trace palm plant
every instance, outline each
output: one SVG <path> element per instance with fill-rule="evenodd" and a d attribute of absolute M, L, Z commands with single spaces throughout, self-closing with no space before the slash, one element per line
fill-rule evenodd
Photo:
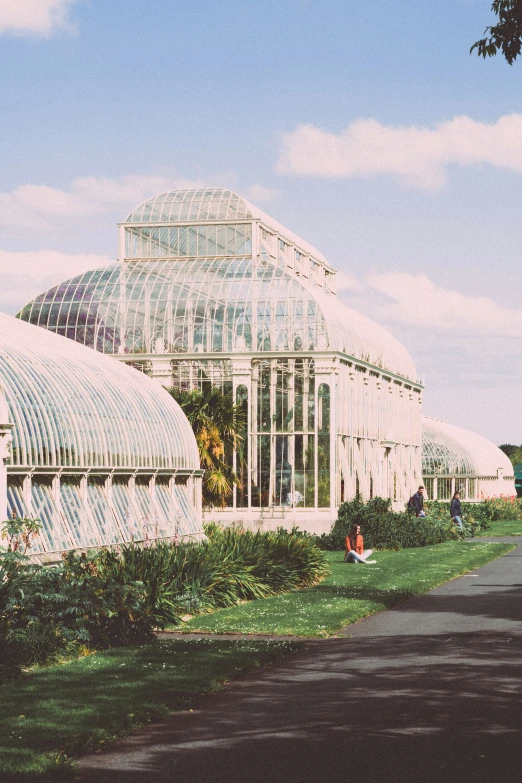
<path fill-rule="evenodd" d="M 238 478 L 233 469 L 233 451 L 241 446 L 246 421 L 244 413 L 240 406 L 234 404 L 231 393 L 223 393 L 218 387 L 206 386 L 201 390 L 182 390 L 172 387 L 167 389 L 183 410 L 193 429 L 198 447 L 201 466 L 205 472 L 203 478 L 203 503 L 206 508 L 224 507 L 231 495 L 233 486 L 238 483 Z"/>

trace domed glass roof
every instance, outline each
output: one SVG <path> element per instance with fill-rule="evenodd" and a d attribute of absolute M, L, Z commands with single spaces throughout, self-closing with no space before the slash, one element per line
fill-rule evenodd
<path fill-rule="evenodd" d="M 226 221 L 253 218 L 253 209 L 249 203 L 232 191 L 220 188 L 202 188 L 198 189 L 183 189 L 164 192 L 146 200 L 132 210 L 125 222 L 130 223 L 187 222 Z"/>
<path fill-rule="evenodd" d="M 487 476 L 496 477 L 499 469 L 504 470 L 506 475 L 513 475 L 513 468 L 511 462 L 501 449 L 485 438 L 470 431 L 427 416 L 422 416 L 422 471 L 424 476 L 438 475 L 454 475 Z"/>
<path fill-rule="evenodd" d="M 190 425 L 176 402 L 159 384 L 138 371 L 110 359 L 97 352 L 4 314 L 0 314 L 0 383 L 7 401 L 11 422 L 14 423 L 11 466 L 36 467 L 199 469 L 197 448 Z"/>
<path fill-rule="evenodd" d="M 383 328 L 297 277 L 278 267 L 251 257 L 201 258 L 126 262 L 83 274 L 49 290 L 24 307 L 18 317 L 68 337 L 105 353 L 115 354 L 200 352 L 207 353 L 257 351 L 299 351 L 336 350 L 411 380 L 416 380 L 415 366 L 405 348 Z"/>

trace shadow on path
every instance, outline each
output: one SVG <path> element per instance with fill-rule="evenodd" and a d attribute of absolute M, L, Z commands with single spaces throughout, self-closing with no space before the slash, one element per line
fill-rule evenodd
<path fill-rule="evenodd" d="M 302 652 L 229 685 L 224 691 L 199 699 L 193 712 L 177 713 L 163 723 L 146 728 L 100 754 L 81 759 L 82 783 L 165 783 L 187 780 L 193 783 L 297 783 L 312 781 L 355 783 L 421 783 L 434 781 L 442 783 L 517 783 L 522 776 L 522 622 L 520 564 L 521 546 L 514 552 L 480 569 L 477 576 L 462 577 L 418 598 L 344 629 L 350 637 L 306 644 Z"/>
<path fill-rule="evenodd" d="M 200 700 L 197 711 L 177 714 L 165 722 L 135 735 L 104 754 L 83 759 L 83 780 L 104 783 L 159 783 L 187 778 L 195 783 L 206 781 L 254 782 L 269 781 L 431 781 L 517 781 L 520 777 L 521 748 L 520 719 L 522 668 L 522 637 L 484 633 L 476 635 L 379 637 L 328 641 L 259 674 L 232 684 L 223 692 Z"/>

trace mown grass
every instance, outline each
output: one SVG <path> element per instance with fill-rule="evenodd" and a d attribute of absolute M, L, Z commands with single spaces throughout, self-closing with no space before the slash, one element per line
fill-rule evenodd
<path fill-rule="evenodd" d="M 421 593 L 484 564 L 513 548 L 510 544 L 458 541 L 421 548 L 396 551 L 381 551 L 374 553 L 376 565 L 356 565 L 343 563 L 343 552 L 327 552 L 332 574 L 320 584 L 307 589 L 251 602 L 192 618 L 183 628 L 187 632 L 203 631 L 215 633 L 238 632 L 321 637 L 334 634 L 344 626 Z"/>
<path fill-rule="evenodd" d="M 474 537 L 485 537 L 508 536 L 522 536 L 522 520 L 498 520 L 489 522 L 489 527 L 486 529 L 476 533 Z"/>
<path fill-rule="evenodd" d="M 34 670 L 21 679 L 0 687 L 0 778 L 3 782 L 72 780 L 70 757 L 80 755 L 130 731 L 133 727 L 165 716 L 174 710 L 189 709 L 197 695 L 217 689 L 223 682 L 256 665 L 268 662 L 296 648 L 296 643 L 249 640 L 200 640 L 183 637 L 132 648 L 120 648 L 94 654 L 71 663 Z"/>

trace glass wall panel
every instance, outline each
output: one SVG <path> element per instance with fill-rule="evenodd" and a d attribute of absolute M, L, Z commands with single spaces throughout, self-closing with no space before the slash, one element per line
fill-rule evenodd
<path fill-rule="evenodd" d="M 314 439 L 314 435 L 295 435 L 295 472 L 293 502 L 293 506 L 311 508 L 315 507 L 315 490 Z"/>
<path fill-rule="evenodd" d="M 23 489 L 23 477 L 14 475 L 15 476 L 8 476 L 7 494 L 8 504 L 6 519 L 17 517 L 29 517 L 30 515 L 25 503 Z"/>
<path fill-rule="evenodd" d="M 320 384 L 318 391 L 318 448 L 317 452 L 318 470 L 318 478 L 317 482 L 318 492 L 318 508 L 330 507 L 330 387 L 326 384 Z"/>
<path fill-rule="evenodd" d="M 145 538 L 145 531 L 143 527 L 143 516 L 132 500 L 129 483 L 129 478 L 125 476 L 115 476 L 112 485 L 112 505 L 119 526 L 123 534 L 124 540 L 141 540 Z"/>
<path fill-rule="evenodd" d="M 437 493 L 437 499 L 446 501 L 451 499 L 452 482 L 452 478 L 440 478 L 439 476 L 437 483 L 438 488 Z"/>
<path fill-rule="evenodd" d="M 38 477 L 32 484 L 32 503 L 34 516 L 40 520 L 43 526 L 42 537 L 47 551 L 57 551 L 74 548 L 75 544 L 71 535 L 54 501 L 52 489 L 52 478 Z"/>
<path fill-rule="evenodd" d="M 102 542 L 94 529 L 90 515 L 82 497 L 81 488 L 81 477 L 63 476 L 60 485 L 61 509 L 71 531 L 76 546 L 83 547 L 96 546 Z"/>
<path fill-rule="evenodd" d="M 236 454 L 236 473 L 238 477 L 239 484 L 236 488 L 236 506 L 239 508 L 245 508 L 249 506 L 248 491 L 248 452 L 249 448 L 248 425 L 248 390 L 246 386 L 240 384 L 236 391 L 236 403 L 243 418 L 244 423 L 240 435 L 241 439 Z"/>
<path fill-rule="evenodd" d="M 424 484 L 426 492 L 427 498 L 428 500 L 435 499 L 434 496 L 434 479 L 432 478 L 428 478 L 424 479 Z"/>
<path fill-rule="evenodd" d="M 466 498 L 466 485 L 467 481 L 466 478 L 458 477 L 455 480 L 455 492 L 459 492 L 461 496 L 461 500 Z"/>
<path fill-rule="evenodd" d="M 291 500 L 293 469 L 293 456 L 291 453 L 292 442 L 288 436 L 275 436 L 275 474 L 273 504 L 277 506 L 284 505 L 291 505 Z"/>
<path fill-rule="evenodd" d="M 255 468 L 253 472 L 252 501 L 252 505 L 256 507 L 270 507 L 270 479 L 271 457 L 270 451 L 271 435 L 257 435 L 255 438 Z"/>
<path fill-rule="evenodd" d="M 87 490 L 87 495 L 90 509 L 96 523 L 100 538 L 103 544 L 109 544 L 124 540 L 123 534 L 118 528 L 115 518 L 108 500 L 106 484 L 108 480 L 102 476 L 89 475 L 88 479 Z"/>

